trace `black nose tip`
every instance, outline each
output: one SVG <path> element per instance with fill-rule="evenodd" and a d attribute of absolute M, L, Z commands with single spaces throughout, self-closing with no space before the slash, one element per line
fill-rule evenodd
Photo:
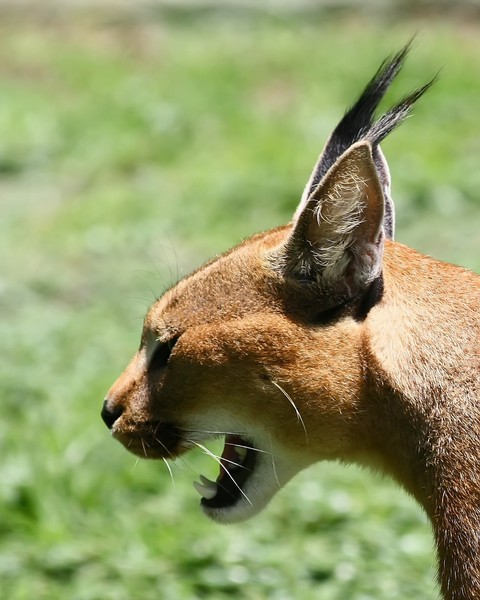
<path fill-rule="evenodd" d="M 123 413 L 123 409 L 120 407 L 110 407 L 109 404 L 108 399 L 106 399 L 103 404 L 102 410 L 101 412 L 101 416 L 104 422 L 109 429 L 111 429 L 117 420 L 121 415 Z"/>

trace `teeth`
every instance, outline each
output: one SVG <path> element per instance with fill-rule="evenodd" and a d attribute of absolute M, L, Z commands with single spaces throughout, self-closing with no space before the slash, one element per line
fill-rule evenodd
<path fill-rule="evenodd" d="M 240 463 L 242 463 L 245 459 L 247 455 L 248 450 L 247 449 L 243 447 L 235 446 L 235 451 L 238 457 Z"/>
<path fill-rule="evenodd" d="M 208 500 L 214 498 L 217 493 L 217 485 L 215 482 L 211 481 L 202 475 L 200 475 L 200 483 L 195 481 L 193 483 L 194 488 L 199 494 L 199 495 Z"/>

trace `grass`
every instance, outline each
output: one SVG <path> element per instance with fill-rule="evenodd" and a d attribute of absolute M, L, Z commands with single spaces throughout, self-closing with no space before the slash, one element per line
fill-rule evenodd
<path fill-rule="evenodd" d="M 162 598 L 323 599 L 437 598 L 430 528 L 419 508 L 393 484 L 367 472 L 334 464 L 317 465 L 291 483 L 255 521 L 222 529 L 202 518 L 191 482 L 199 471 L 214 474 L 215 466 L 202 455 L 192 456 L 189 467 L 174 468 L 174 487 L 163 464 L 137 461 L 110 438 L 98 416 L 103 396 L 137 347 L 144 310 L 163 289 L 202 261 L 252 233 L 288 221 L 325 137 L 381 60 L 421 29 L 415 51 L 391 96 L 394 100 L 444 67 L 441 80 L 417 108 L 413 117 L 383 145 L 393 174 L 398 213 L 398 239 L 441 258 L 480 270 L 479 236 L 480 132 L 477 110 L 480 95 L 478 30 L 475 25 L 407 22 L 396 25 L 364 19 L 320 20 L 198 18 L 184 22 L 156 17 L 146 22 L 80 18 L 75 22 L 3 22 L 1 28 L 0 165 L 1 206 L 0 233 L 0 311 L 2 421 L 0 425 L 0 589 L 9 600 L 146 600 Z"/>

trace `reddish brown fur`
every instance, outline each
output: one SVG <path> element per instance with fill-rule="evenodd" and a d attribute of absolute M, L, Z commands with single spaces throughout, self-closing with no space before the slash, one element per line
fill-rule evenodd
<path fill-rule="evenodd" d="M 480 444 L 479 339 L 480 278 L 467 270 L 434 260 L 400 244 L 385 240 L 381 228 L 383 199 L 368 145 L 359 143 L 332 167 L 310 202 L 325 202 L 326 189 L 352 189 L 361 215 L 342 267 L 337 267 L 338 288 L 325 287 L 313 248 L 327 243 L 316 233 L 314 212 L 307 204 L 295 224 L 257 235 L 182 280 L 153 305 L 146 317 L 140 351 L 109 392 L 105 409 L 115 437 L 140 456 L 170 459 L 193 446 L 185 431 L 238 430 L 276 457 L 276 479 L 280 486 L 301 469 L 321 459 L 338 459 L 371 465 L 391 475 L 420 502 L 432 522 L 439 554 L 439 572 L 444 599 L 469 600 L 480 598 Z M 253 515 L 265 505 L 276 490 L 268 465 L 258 459 L 262 476 L 251 489 L 251 507 L 242 498 L 227 510 L 205 510 L 218 521 L 239 520 Z M 363 263 L 362 281 L 355 267 L 358 256 L 374 271 L 382 261 L 383 290 L 365 310 L 365 293 L 372 289 Z M 161 369 L 151 368 L 152 357 L 163 342 L 180 335 L 169 359 Z M 300 260 L 309 280 L 298 279 L 295 269 Z M 323 318 L 321 312 L 333 305 L 339 312 Z M 344 303 L 346 290 L 353 289 L 352 296 Z M 337 218 L 334 209 L 328 225 Z M 362 172 L 360 181 L 351 173 Z"/>

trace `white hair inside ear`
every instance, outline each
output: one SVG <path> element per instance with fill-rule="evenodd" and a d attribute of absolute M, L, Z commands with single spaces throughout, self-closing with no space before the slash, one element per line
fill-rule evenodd
<path fill-rule="evenodd" d="M 320 286 L 338 295 L 357 295 L 381 273 L 384 236 L 384 195 L 373 158 L 371 143 L 364 141 L 352 145 L 334 164 L 308 199 L 299 207 L 291 236 L 285 245 L 283 262 L 287 275 L 300 279 L 316 280 Z"/>

